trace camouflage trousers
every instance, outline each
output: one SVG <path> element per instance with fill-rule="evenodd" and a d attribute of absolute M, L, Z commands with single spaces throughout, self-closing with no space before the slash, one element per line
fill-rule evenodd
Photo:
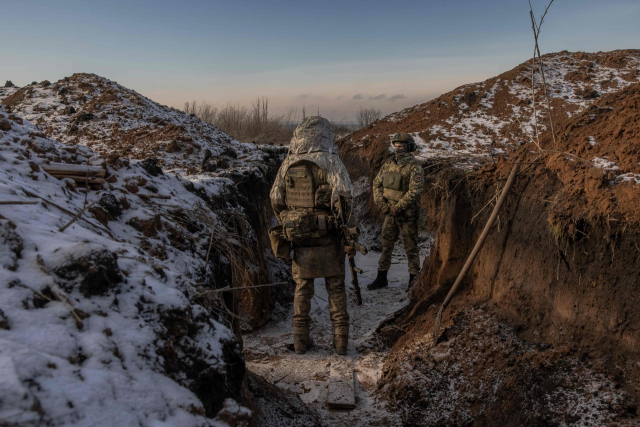
<path fill-rule="evenodd" d="M 341 275 L 329 277 L 325 277 L 331 319 L 335 335 L 349 335 L 349 315 L 347 309 L 347 300 L 344 277 L 344 273 Z M 294 299 L 293 334 L 308 334 L 310 330 L 311 316 L 310 318 L 311 300 L 314 294 L 314 279 L 306 279 L 300 278 L 295 264 L 292 271 L 293 278 L 296 284 Z M 344 271 L 344 261 L 342 261 L 342 271 Z"/>
<path fill-rule="evenodd" d="M 407 219 L 403 218 L 397 218 L 387 215 L 382 228 L 382 254 L 379 261 L 378 270 L 383 271 L 389 270 L 391 263 L 393 250 L 400 233 L 403 239 L 405 252 L 407 256 L 409 272 L 411 274 L 417 274 L 420 270 L 419 248 L 417 244 L 418 232 L 418 218 Z"/>

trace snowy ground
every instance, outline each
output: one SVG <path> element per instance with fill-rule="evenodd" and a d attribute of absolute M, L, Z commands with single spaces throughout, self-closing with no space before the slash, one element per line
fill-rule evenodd
<path fill-rule="evenodd" d="M 407 292 L 408 273 L 406 259 L 400 260 L 396 256 L 388 275 L 390 287 L 376 291 L 368 291 L 365 286 L 373 281 L 377 273 L 377 264 L 380 252 L 369 252 L 366 256 L 356 255 L 356 265 L 365 272 L 359 276 L 363 302 L 362 306 L 357 307 L 350 282 L 350 274 L 347 266 L 346 276 L 351 322 L 350 342 L 347 357 L 352 360 L 356 371 L 356 399 L 357 407 L 353 410 L 329 410 L 326 406 L 328 379 L 331 361 L 339 357 L 332 350 L 332 331 L 327 300 L 327 293 L 324 286 L 324 279 L 316 279 L 315 295 L 312 301 L 312 326 L 311 333 L 316 346 L 304 355 L 297 355 L 293 352 L 292 313 L 285 319 L 244 336 L 244 345 L 247 368 L 279 387 L 297 393 L 302 400 L 319 413 L 325 426 L 400 426 L 399 416 L 386 410 L 385 403 L 377 400 L 374 392 L 387 351 L 379 351 L 378 346 L 372 345 L 373 332 L 380 322 L 408 303 Z"/>

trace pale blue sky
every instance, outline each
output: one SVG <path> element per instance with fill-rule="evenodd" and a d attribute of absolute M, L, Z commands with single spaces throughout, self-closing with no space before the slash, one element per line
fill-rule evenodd
<path fill-rule="evenodd" d="M 533 49 L 527 0 L 376 1 L 227 1 L 153 1 L 1 0 L 0 5 L 0 83 L 9 78 L 18 86 L 46 79 L 53 81 L 76 72 L 91 72 L 114 80 L 159 102 L 180 108 L 185 100 L 204 99 L 221 106 L 229 102 L 247 105 L 256 96 L 268 96 L 274 113 L 306 105 L 309 112 L 320 108 L 322 114 L 337 120 L 350 117 L 361 106 L 375 106 L 389 113 L 428 99 L 464 83 L 482 80 L 512 68 L 530 57 Z M 541 38 L 541 51 L 593 51 L 640 47 L 640 2 L 636 0 L 555 0 L 545 23 Z M 532 0 L 537 17 L 542 13 L 546 2 Z"/>

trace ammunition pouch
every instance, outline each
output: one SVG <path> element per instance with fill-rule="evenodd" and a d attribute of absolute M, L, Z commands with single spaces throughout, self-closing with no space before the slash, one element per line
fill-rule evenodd
<path fill-rule="evenodd" d="M 402 191 L 402 175 L 397 172 L 391 172 L 389 171 L 384 174 L 383 179 L 383 188 L 387 189 L 398 190 Z"/>
<path fill-rule="evenodd" d="M 282 213 L 280 217 L 283 227 L 283 235 L 285 239 L 295 243 L 299 243 L 305 240 L 327 236 L 330 232 L 337 229 L 335 216 L 325 213 L 320 213 L 304 210 L 290 210 Z"/>
<path fill-rule="evenodd" d="M 322 277 L 328 277 L 344 275 L 344 252 L 335 245 L 324 246 L 308 247 L 296 246 L 294 251 L 293 270 L 302 279 L 310 279 Z"/>
<path fill-rule="evenodd" d="M 284 238 L 283 229 L 283 225 L 279 225 L 269 229 L 268 232 L 272 250 L 276 258 L 282 260 L 291 260 L 291 242 Z"/>
<path fill-rule="evenodd" d="M 383 197 L 390 201 L 395 202 L 399 202 L 406 191 L 402 174 L 395 172 L 391 172 L 389 171 L 384 174 L 383 179 Z"/>

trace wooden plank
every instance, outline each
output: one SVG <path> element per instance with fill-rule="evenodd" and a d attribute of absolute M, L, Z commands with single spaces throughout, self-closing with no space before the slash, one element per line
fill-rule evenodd
<path fill-rule="evenodd" d="M 82 174 L 86 175 L 88 172 L 90 176 L 93 175 L 104 176 L 106 172 L 104 168 L 100 166 L 80 165 L 76 164 L 58 163 L 51 163 L 47 164 L 40 164 L 40 167 L 44 170 L 49 173 L 53 173 L 57 172 L 62 173 L 78 174 L 78 175 Z"/>
<path fill-rule="evenodd" d="M 85 177 L 76 176 L 72 176 L 53 174 L 52 176 L 58 179 L 69 178 L 75 181 L 76 183 L 83 184 L 86 182 L 88 182 L 88 184 L 98 184 L 102 185 L 106 183 L 106 180 L 102 178 L 95 178 L 89 177 L 88 179 Z"/>
<path fill-rule="evenodd" d="M 167 200 L 171 199 L 171 196 L 169 195 L 148 194 L 144 194 L 136 193 L 134 194 L 141 198 L 146 200 L 153 199 L 158 199 Z"/>
<path fill-rule="evenodd" d="M 344 358 L 336 358 L 331 361 L 327 400 L 327 406 L 331 409 L 353 409 L 356 407 L 355 398 L 355 391 L 354 372 L 352 360 Z"/>

